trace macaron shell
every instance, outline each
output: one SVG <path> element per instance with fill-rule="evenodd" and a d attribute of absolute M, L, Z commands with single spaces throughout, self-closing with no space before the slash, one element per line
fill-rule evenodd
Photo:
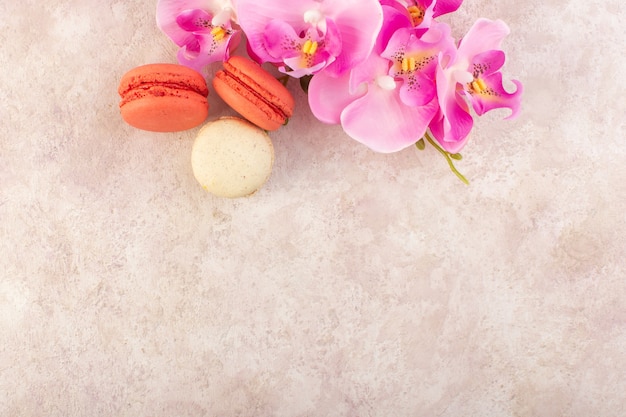
<path fill-rule="evenodd" d="M 294 100 L 290 92 L 275 78 L 252 60 L 238 56 L 234 56 L 224 63 L 224 70 L 218 72 L 213 80 L 213 86 L 216 92 L 227 104 L 244 117 L 265 130 L 275 130 L 284 125 L 293 112 Z"/>
<path fill-rule="evenodd" d="M 292 95 L 281 82 L 255 62 L 249 59 L 239 56 L 234 56 L 224 63 L 224 68 L 230 72 L 235 74 L 239 77 L 242 77 L 245 81 L 253 90 L 261 95 L 284 113 L 288 119 L 292 115 L 295 102 Z"/>
<path fill-rule="evenodd" d="M 190 97 L 183 94 L 179 94 L 176 96 L 170 96 L 166 95 L 158 96 L 145 96 L 139 99 L 133 100 L 128 102 L 121 107 L 121 114 L 126 123 L 132 126 L 146 131 L 163 132 L 172 132 L 181 131 L 193 128 L 201 124 L 208 117 L 208 104 L 206 99 L 202 100 L 197 97 Z"/>
<path fill-rule="evenodd" d="M 215 91 L 222 99 L 227 104 L 238 113 L 254 124 L 266 130 L 271 131 L 276 130 L 286 122 L 285 118 L 262 99 L 250 92 L 250 90 L 244 87 L 233 80 L 226 77 L 221 77 L 219 72 L 213 80 L 213 86 Z"/>
<path fill-rule="evenodd" d="M 209 96 L 205 79 L 200 73 L 190 68 L 176 64 L 160 63 L 162 64 L 149 64 L 136 67 L 127 72 L 121 79 L 118 90 L 119 95 L 123 96 L 130 90 L 145 84 L 168 84 L 178 86 L 179 88 L 194 91 L 205 97 Z"/>
<path fill-rule="evenodd" d="M 122 117 L 129 125 L 144 130 L 159 132 L 172 132 L 190 129 L 199 125 L 207 118 L 209 105 L 207 100 L 208 90 L 204 77 L 196 71 L 181 65 L 173 64 L 149 64 L 134 68 L 126 73 L 122 78 L 118 90 L 121 97 L 120 110 Z"/>
<path fill-rule="evenodd" d="M 196 179 L 205 190 L 219 197 L 237 198 L 251 195 L 256 191 L 269 179 L 274 161 L 274 151 L 272 143 L 266 132 L 246 120 L 234 117 L 224 117 L 208 123 L 201 128 L 193 144 L 191 162 L 193 173 Z"/>

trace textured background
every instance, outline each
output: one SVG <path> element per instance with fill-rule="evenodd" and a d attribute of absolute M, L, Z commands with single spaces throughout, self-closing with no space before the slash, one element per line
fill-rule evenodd
<path fill-rule="evenodd" d="M 411 148 L 393 155 L 376 155 L 345 136 L 339 128 L 321 125 L 313 119 L 295 82 L 289 85 L 299 101 L 295 118 L 273 136 L 277 159 L 270 182 L 253 197 L 233 201 L 211 197 L 196 184 L 190 169 L 190 151 L 196 130 L 167 135 L 134 130 L 120 120 L 116 87 L 122 74 L 138 64 L 175 61 L 175 47 L 155 28 L 155 1 L 0 1 L 0 415 L 5 416 L 615 416 L 626 416 L 626 262 L 624 255 L 626 229 L 624 57 L 626 9 L 621 0 L 497 0 L 467 0 L 458 13 L 447 19 L 460 37 L 479 16 L 506 20 L 513 32 L 504 45 L 509 57 L 504 75 L 525 82 L 524 113 L 515 122 L 502 121 L 505 110 L 481 118 L 458 166 L 473 183 L 468 188 L 458 181 L 432 147 L 421 153 Z M 212 96 L 211 118 L 231 113 Z"/>

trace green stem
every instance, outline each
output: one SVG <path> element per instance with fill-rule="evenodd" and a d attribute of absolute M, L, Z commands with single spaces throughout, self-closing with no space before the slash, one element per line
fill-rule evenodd
<path fill-rule="evenodd" d="M 427 132 L 424 136 L 428 142 L 440 152 L 446 159 L 452 172 L 464 183 L 469 186 L 469 181 L 456 169 L 448 152 L 447 152 L 438 145 Z"/>

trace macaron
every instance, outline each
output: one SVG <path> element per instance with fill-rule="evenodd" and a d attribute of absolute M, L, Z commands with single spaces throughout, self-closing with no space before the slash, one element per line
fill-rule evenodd
<path fill-rule="evenodd" d="M 231 56 L 223 65 L 223 69 L 217 72 L 212 83 L 217 94 L 233 109 L 251 122 L 264 129 L 270 131 L 275 130 L 286 123 L 293 113 L 294 103 L 293 95 L 277 79 L 255 62 L 242 56 Z"/>
<path fill-rule="evenodd" d="M 272 143 L 266 131 L 241 118 L 235 117 L 222 117 L 206 124 L 199 131 L 192 147 L 191 165 L 195 178 L 206 191 L 220 197 L 236 198 L 250 195 L 257 191 L 269 179 L 274 161 L 274 151 Z"/>
<path fill-rule="evenodd" d="M 206 81 L 202 75 L 193 69 L 181 65 L 162 63 L 160 64 L 150 64 L 137 67 L 127 72 L 122 78 L 118 88 L 118 92 L 121 98 L 119 105 L 122 117 L 129 125 L 143 130 L 159 132 L 172 132 L 185 130 L 198 126 L 207 118 L 209 106 L 207 101 L 208 91 Z"/>

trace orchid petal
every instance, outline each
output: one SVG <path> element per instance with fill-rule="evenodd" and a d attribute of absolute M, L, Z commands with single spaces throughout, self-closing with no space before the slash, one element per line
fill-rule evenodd
<path fill-rule="evenodd" d="M 343 41 L 341 33 L 339 28 L 336 23 L 332 20 L 326 18 L 325 23 L 326 30 L 325 31 L 323 43 L 323 49 L 328 52 L 331 56 L 336 57 L 342 52 L 343 46 Z M 314 29 L 307 32 L 316 32 Z"/>
<path fill-rule="evenodd" d="M 435 18 L 439 16 L 453 12 L 457 10 L 460 6 L 463 0 L 436 0 L 435 3 L 433 17 Z"/>
<path fill-rule="evenodd" d="M 209 10 L 207 6 L 207 0 L 159 0 L 157 7 L 156 19 L 158 27 L 176 44 L 179 46 L 185 45 L 190 33 L 180 27 L 176 20 L 177 16 L 186 10 L 196 9 Z"/>
<path fill-rule="evenodd" d="M 159 0 L 157 7 L 157 24 L 162 31 L 180 47 L 177 56 L 180 63 L 201 72 L 205 66 L 213 62 L 228 59 L 231 50 L 237 47 L 240 39 L 240 32 L 232 29 L 230 20 L 234 15 L 231 0 Z M 222 23 L 216 27 L 214 20 Z"/>
<path fill-rule="evenodd" d="M 436 88 L 431 78 L 421 73 L 417 73 L 404 82 L 400 88 L 400 98 L 407 106 L 420 106 L 429 103 L 436 95 Z"/>
<path fill-rule="evenodd" d="M 391 63 L 391 61 L 376 54 L 372 54 L 367 60 L 350 71 L 351 74 L 349 82 L 349 91 L 353 93 L 359 90 L 362 84 L 368 84 L 375 81 L 378 76 L 384 75 L 388 74 Z"/>
<path fill-rule="evenodd" d="M 405 9 L 399 9 L 395 7 L 398 3 L 394 0 L 388 0 L 391 5 L 385 4 L 384 0 L 381 0 L 382 8 L 383 9 L 384 23 L 379 33 L 374 49 L 373 53 L 380 54 L 387 48 L 389 41 L 395 32 L 402 28 L 411 28 L 412 26 L 410 19 L 407 14 Z"/>
<path fill-rule="evenodd" d="M 511 115 L 506 118 L 514 118 L 519 114 L 521 102 L 521 96 L 523 89 L 519 81 L 512 81 L 516 86 L 516 90 L 512 93 L 508 93 L 504 88 L 502 82 L 502 75 L 499 71 L 505 63 L 505 55 L 503 51 L 499 50 L 488 50 L 476 54 L 471 58 L 469 70 L 473 78 L 472 82 L 465 84 L 465 94 L 468 98 L 476 114 L 480 116 L 486 112 L 496 108 L 507 108 L 511 109 Z M 483 22 L 482 28 L 490 28 L 492 39 L 496 39 L 499 35 L 494 35 L 494 31 L 497 31 L 498 25 L 502 29 L 502 25 L 499 25 L 495 22 L 489 23 Z M 477 32 L 473 32 L 475 37 Z"/>
<path fill-rule="evenodd" d="M 505 55 L 503 51 L 497 50 L 489 50 L 475 55 L 471 60 L 468 72 L 471 73 L 474 79 L 492 74 L 500 69 L 504 65 L 505 59 Z"/>
<path fill-rule="evenodd" d="M 434 14 L 434 10 L 437 3 L 438 3 L 437 0 L 432 0 L 426 7 L 424 11 L 424 16 L 421 23 L 420 23 L 416 26 L 416 29 L 426 29 L 430 27 L 433 22 Z"/>
<path fill-rule="evenodd" d="M 326 69 L 336 75 L 364 61 L 372 50 L 377 34 L 382 24 L 382 10 L 378 0 L 303 0 L 288 3 L 284 0 L 267 0 L 263 2 L 254 2 L 250 0 L 241 0 L 237 2 L 239 22 L 247 36 L 249 47 L 260 62 L 272 61 L 271 47 L 265 43 L 267 36 L 264 32 L 269 21 L 274 20 L 282 21 L 291 27 L 299 37 L 311 30 L 319 31 L 320 36 L 320 45 L 335 59 L 326 59 Z"/>
<path fill-rule="evenodd" d="M 284 65 L 280 65 L 279 68 L 280 71 L 291 76 L 295 78 L 300 78 L 307 75 L 311 75 L 317 73 L 327 65 L 327 61 L 323 59 L 320 59 L 319 62 L 311 63 L 311 66 L 302 66 L 302 59 L 299 57 L 292 58 L 284 58 Z M 319 54 L 315 58 L 322 58 Z"/>
<path fill-rule="evenodd" d="M 363 62 L 371 52 L 374 46 L 377 35 L 383 25 L 383 15 L 382 8 L 378 0 L 336 0 L 327 2 L 332 4 L 333 15 L 331 18 L 340 30 L 341 35 L 342 49 L 336 60 L 325 69 L 336 75 Z"/>
<path fill-rule="evenodd" d="M 430 129 L 434 136 L 444 149 L 452 153 L 456 153 L 462 148 L 465 143 L 473 125 L 473 118 L 469 113 L 469 109 L 466 103 L 457 91 L 458 85 L 450 72 L 445 70 L 439 65 L 437 69 L 437 92 L 440 108 L 438 114 L 433 120 L 430 125 Z"/>
<path fill-rule="evenodd" d="M 189 35 L 191 36 L 187 43 L 180 48 L 178 53 L 182 55 L 185 60 L 192 60 L 196 59 L 203 49 L 206 49 L 206 41 L 200 36 Z"/>
<path fill-rule="evenodd" d="M 279 67 L 280 71 L 297 78 L 315 73 L 325 67 L 328 63 L 333 61 L 334 57 L 326 50 L 325 45 L 318 51 L 314 54 L 308 54 L 302 51 L 305 40 L 316 42 L 320 41 L 320 37 L 316 30 L 309 29 L 306 33 L 304 38 L 297 35 L 292 26 L 282 21 L 271 20 L 268 24 L 265 31 L 265 40 L 266 52 L 273 58 L 271 62 L 276 63 Z M 333 26 L 329 24 L 329 29 Z"/>
<path fill-rule="evenodd" d="M 380 0 L 381 5 L 392 7 L 404 15 L 408 22 L 408 27 L 415 29 L 428 29 L 433 21 L 435 7 L 437 3 L 437 0 Z M 421 13 L 420 14 L 419 20 L 415 20 L 412 14 L 413 10 L 416 6 Z"/>
<path fill-rule="evenodd" d="M 396 91 L 382 88 L 376 84 L 370 84 L 367 94 L 356 100 L 346 107 L 341 116 L 341 122 L 345 132 L 354 139 L 362 143 L 375 151 L 386 153 L 395 152 L 410 146 L 419 140 L 425 133 L 428 125 L 437 110 L 435 99 L 427 105 L 418 107 L 408 107 L 400 100 Z"/>
<path fill-rule="evenodd" d="M 296 33 L 291 25 L 283 21 L 277 20 L 272 20 L 267 25 L 263 33 L 264 35 L 264 44 L 266 47 L 266 51 L 271 57 L 270 62 L 280 62 L 285 58 L 295 57 L 300 55 L 301 44 L 301 40 Z"/>
<path fill-rule="evenodd" d="M 422 17 L 420 22 L 414 22 L 412 16 L 411 19 L 412 25 L 417 29 L 427 29 L 431 24 L 433 20 L 434 8 L 438 0 L 415 0 L 407 2 L 412 6 L 417 6 L 422 12 Z"/>
<path fill-rule="evenodd" d="M 208 54 L 201 53 L 202 51 L 195 53 L 190 53 L 187 48 L 183 47 L 177 52 L 177 59 L 179 63 L 195 70 L 201 72 L 204 67 L 214 61 L 210 55 Z"/>
<path fill-rule="evenodd" d="M 467 111 L 463 110 L 463 103 L 457 103 L 451 106 L 447 106 L 446 117 L 441 110 L 430 124 L 429 128 L 433 136 L 444 150 L 452 154 L 458 153 L 465 145 L 469 138 L 469 134 L 473 126 L 473 120 L 471 116 Z M 452 131 L 451 127 L 454 127 L 455 132 Z M 453 124 L 449 121 L 452 120 Z"/>
<path fill-rule="evenodd" d="M 386 48 L 381 55 L 394 63 L 388 75 L 404 80 L 400 91 L 400 97 L 407 105 L 414 106 L 428 104 L 435 96 L 436 92 L 434 80 L 437 66 L 438 54 L 454 49 L 454 42 L 450 34 L 450 27 L 444 24 L 438 24 L 427 30 L 419 39 L 415 34 L 414 30 L 402 27 L 393 34 Z"/>
<path fill-rule="evenodd" d="M 296 2 L 287 3 L 281 0 L 266 0 L 261 2 L 248 0 L 238 0 L 236 4 L 239 23 L 242 29 L 246 34 L 248 43 L 248 47 L 252 52 L 258 62 L 274 62 L 271 54 L 266 50 L 265 39 L 266 34 L 265 32 L 267 24 L 272 20 L 284 22 L 293 28 L 296 33 L 306 29 L 307 25 L 303 19 L 304 13 L 309 9 L 315 8 L 317 3 L 313 0 L 303 0 Z"/>
<path fill-rule="evenodd" d="M 479 116 L 490 110 L 498 108 L 507 108 L 511 109 L 511 114 L 506 119 L 516 118 L 519 113 L 521 108 L 521 96 L 523 89 L 522 84 L 516 80 L 511 80 L 516 86 L 516 90 L 512 93 L 508 93 L 504 88 L 502 84 L 502 75 L 499 71 L 484 77 L 484 83 L 487 87 L 484 91 L 478 92 L 469 92 L 468 96 L 474 110 Z"/>
<path fill-rule="evenodd" d="M 503 88 L 500 70 L 504 63 L 505 57 L 503 52 L 499 50 L 501 42 L 509 32 L 509 28 L 504 22 L 479 19 L 474 24 L 460 43 L 456 54 L 448 62 L 442 65 L 440 54 L 440 65 L 437 71 L 437 93 L 440 104 L 440 111 L 430 126 L 431 132 L 444 149 L 452 153 L 458 152 L 466 142 L 473 123 L 465 97 L 470 102 L 476 114 L 481 115 L 492 109 L 504 107 L 512 110 L 509 118 L 514 117 L 519 113 L 522 89 L 521 83 L 513 81 L 517 88 L 513 93 L 509 93 Z"/>
<path fill-rule="evenodd" d="M 211 36 L 207 37 L 197 36 L 195 41 L 180 48 L 177 54 L 177 58 L 179 63 L 200 72 L 208 65 L 219 60 L 227 60 L 230 55 L 230 51 L 238 45 L 240 41 L 240 32 L 236 31 L 220 41 L 215 41 Z"/>
<path fill-rule="evenodd" d="M 181 12 L 176 18 L 176 22 L 180 28 L 187 32 L 202 33 L 210 33 L 212 26 L 211 28 L 212 15 L 203 10 L 197 9 L 189 9 Z"/>
<path fill-rule="evenodd" d="M 500 49 L 501 42 L 510 32 L 508 27 L 502 20 L 493 21 L 482 18 L 476 21 L 463 39 L 459 42 L 458 53 L 459 58 L 470 60 L 475 56 L 486 51 Z"/>
<path fill-rule="evenodd" d="M 364 94 L 366 90 L 364 88 L 358 93 L 351 92 L 349 89 L 349 83 L 350 73 L 347 72 L 337 77 L 332 76 L 325 72 L 320 72 L 312 77 L 309 85 L 308 92 L 309 107 L 316 118 L 325 123 L 332 124 L 339 124 L 341 120 L 341 113 L 350 103 Z"/>

